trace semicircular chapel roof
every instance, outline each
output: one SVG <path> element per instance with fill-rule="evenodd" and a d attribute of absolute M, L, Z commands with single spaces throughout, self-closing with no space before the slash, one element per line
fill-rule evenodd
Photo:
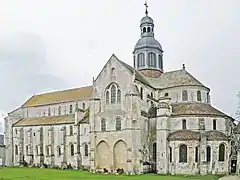
<path fill-rule="evenodd" d="M 198 140 L 200 139 L 200 135 L 199 132 L 187 130 L 178 130 L 180 131 L 176 131 L 169 134 L 168 139 L 170 141 L 185 141 L 194 140 Z"/>

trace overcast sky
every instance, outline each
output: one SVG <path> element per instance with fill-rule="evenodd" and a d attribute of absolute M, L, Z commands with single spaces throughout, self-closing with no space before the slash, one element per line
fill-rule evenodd
<path fill-rule="evenodd" d="M 0 92 L 0 111 L 5 113 L 14 109 L 35 93 L 39 93 L 53 90 L 83 86 L 92 84 L 92 76 L 96 77 L 106 62 L 113 53 L 124 62 L 132 65 L 132 54 L 133 48 L 140 36 L 139 22 L 144 15 L 144 0 L 50 0 L 0 0 L 0 68 L 1 72 L 0 81 L 1 85 Z M 211 88 L 212 105 L 231 115 L 235 113 L 238 100 L 236 95 L 240 88 L 239 73 L 240 57 L 239 49 L 240 45 L 240 0 L 148 0 L 149 14 L 155 21 L 155 35 L 163 47 L 164 53 L 164 70 L 168 71 L 182 68 L 182 64 L 186 63 L 186 69 L 205 85 Z"/>

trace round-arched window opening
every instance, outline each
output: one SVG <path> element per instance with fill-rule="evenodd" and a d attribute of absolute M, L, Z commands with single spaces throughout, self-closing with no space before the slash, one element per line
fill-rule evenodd
<path fill-rule="evenodd" d="M 147 29 L 147 32 L 150 32 L 151 30 L 149 26 Z"/>
<path fill-rule="evenodd" d="M 146 28 L 144 26 L 143 31 L 144 34 L 146 32 Z"/>

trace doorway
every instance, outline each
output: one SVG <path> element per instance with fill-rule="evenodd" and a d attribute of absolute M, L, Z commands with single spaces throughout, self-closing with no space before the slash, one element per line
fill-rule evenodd
<path fill-rule="evenodd" d="M 238 160 L 231 160 L 231 173 L 236 173 L 237 161 Z"/>

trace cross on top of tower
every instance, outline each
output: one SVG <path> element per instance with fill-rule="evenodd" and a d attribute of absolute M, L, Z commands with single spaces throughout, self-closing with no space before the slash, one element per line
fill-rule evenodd
<path fill-rule="evenodd" d="M 147 16 L 148 14 L 148 9 L 147 0 L 146 0 L 144 5 L 145 5 L 146 8 L 145 13 Z"/>

